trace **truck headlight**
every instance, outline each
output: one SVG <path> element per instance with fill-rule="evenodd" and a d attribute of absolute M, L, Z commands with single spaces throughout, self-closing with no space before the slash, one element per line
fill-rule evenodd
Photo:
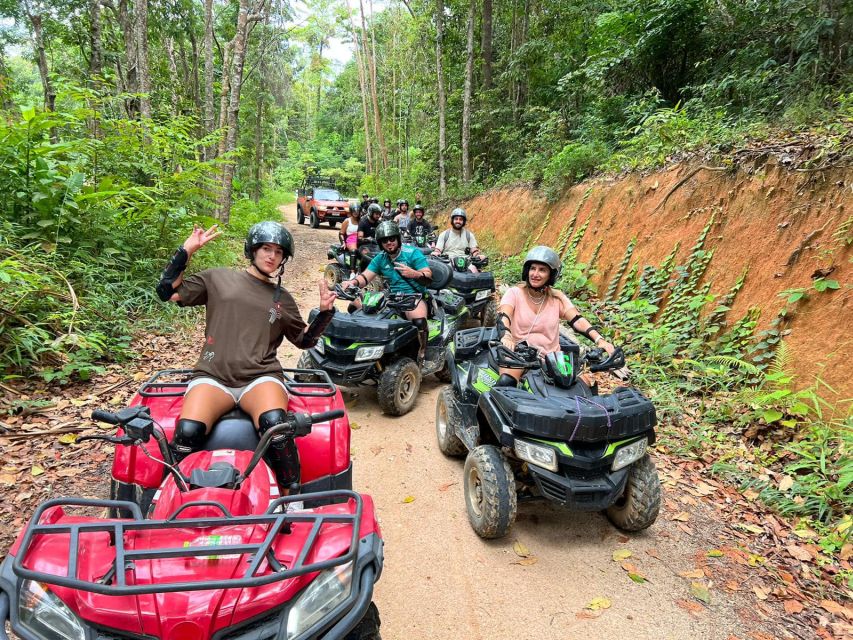
<path fill-rule="evenodd" d="M 484 290 L 477 291 L 475 295 L 475 301 L 478 301 L 483 300 L 487 298 L 491 295 L 491 293 L 488 289 L 484 289 Z"/>
<path fill-rule="evenodd" d="M 384 345 L 377 346 L 369 346 L 361 347 L 356 351 L 355 362 L 358 362 L 374 360 L 381 358 L 384 353 Z"/>
<path fill-rule="evenodd" d="M 616 471 L 630 464 L 643 457 L 647 451 L 648 441 L 647 437 L 626 445 L 617 450 L 611 467 L 612 471 Z"/>
<path fill-rule="evenodd" d="M 35 637 L 47 640 L 85 640 L 85 630 L 83 624 L 70 608 L 45 586 L 40 583 L 30 580 L 24 580 L 20 586 L 18 615 L 20 624 Z"/>
<path fill-rule="evenodd" d="M 558 464 L 556 450 L 549 446 L 535 444 L 528 441 L 515 439 L 515 454 L 521 459 L 532 464 L 539 466 L 554 472 L 558 471 Z"/>
<path fill-rule="evenodd" d="M 323 338 L 321 337 L 317 342 L 315 346 L 316 351 L 321 354 L 325 355 L 325 342 Z"/>
<path fill-rule="evenodd" d="M 287 625 L 287 639 L 293 638 L 302 634 L 327 615 L 348 598 L 351 590 L 352 580 L 353 562 L 321 572 L 296 600 L 288 612 Z"/>

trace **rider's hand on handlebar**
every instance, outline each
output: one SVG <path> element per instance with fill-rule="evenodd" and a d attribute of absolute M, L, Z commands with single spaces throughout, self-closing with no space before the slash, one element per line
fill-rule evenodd
<path fill-rule="evenodd" d="M 603 349 L 610 357 L 614 354 L 616 347 L 612 344 L 607 341 L 602 339 L 596 342 L 596 347 Z"/>

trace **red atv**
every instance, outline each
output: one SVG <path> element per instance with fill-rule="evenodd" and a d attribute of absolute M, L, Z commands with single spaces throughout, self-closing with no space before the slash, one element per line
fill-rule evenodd
<path fill-rule="evenodd" d="M 349 214 L 349 201 L 338 192 L 334 178 L 323 176 L 313 175 L 305 178 L 297 193 L 297 221 L 301 226 L 308 218 L 311 228 L 318 228 L 321 222 L 328 223 L 330 228 L 335 228 L 336 224 L 346 219 Z"/>
<path fill-rule="evenodd" d="M 371 499 L 336 485 L 350 482 L 349 427 L 340 393 L 321 371 L 285 370 L 291 410 L 286 421 L 270 429 L 259 439 L 247 415 L 228 414 L 213 428 L 204 451 L 195 452 L 176 465 L 169 444 L 186 386 L 182 371 L 159 372 L 140 389 L 131 406 L 114 414 L 95 410 L 92 418 L 119 426 L 117 436 L 84 436 L 77 440 L 100 439 L 117 444 L 111 500 L 60 498 L 42 502 L 0 566 L 0 640 L 6 640 L 5 621 L 23 639 L 107 640 L 144 639 L 185 640 L 299 640 L 311 638 L 379 640 L 379 616 L 371 597 L 383 563 L 383 543 Z M 272 471 L 261 458 L 273 440 L 281 437 L 297 439 L 304 481 L 300 494 L 281 496 Z M 91 511 L 108 509 L 109 518 L 69 512 L 70 508 Z M 301 383 L 294 379 L 309 373 L 321 382 Z M 324 491 L 305 491 L 310 487 L 323 487 Z"/>

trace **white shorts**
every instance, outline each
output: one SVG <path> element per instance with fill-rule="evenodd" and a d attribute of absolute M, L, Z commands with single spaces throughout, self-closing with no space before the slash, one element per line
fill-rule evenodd
<path fill-rule="evenodd" d="M 187 392 L 194 387 L 201 385 L 207 385 L 215 387 L 222 390 L 231 395 L 234 399 L 235 403 L 239 404 L 240 400 L 244 394 L 256 386 L 263 383 L 269 382 L 273 382 L 277 384 L 287 393 L 286 387 L 280 379 L 273 376 L 261 376 L 245 386 L 241 387 L 229 387 L 210 377 L 201 377 L 193 379 L 187 386 Z"/>

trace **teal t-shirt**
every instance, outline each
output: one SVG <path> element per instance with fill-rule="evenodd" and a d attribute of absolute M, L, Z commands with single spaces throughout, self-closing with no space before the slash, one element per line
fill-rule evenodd
<path fill-rule="evenodd" d="M 415 270 L 421 270 L 429 266 L 426 258 L 420 250 L 408 245 L 403 245 L 400 253 L 394 261 L 383 251 L 377 254 L 371 261 L 367 269 L 386 279 L 393 293 L 426 293 L 426 287 L 415 280 L 403 277 L 394 267 L 395 262 L 404 264 Z"/>

